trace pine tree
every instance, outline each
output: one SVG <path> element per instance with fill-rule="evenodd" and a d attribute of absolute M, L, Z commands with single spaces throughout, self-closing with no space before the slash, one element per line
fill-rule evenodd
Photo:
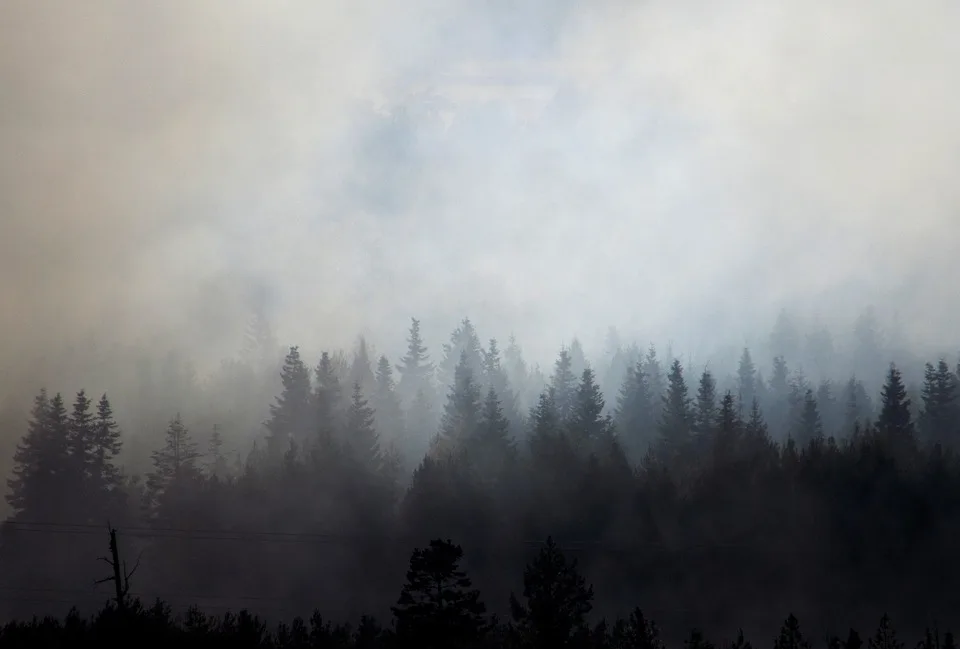
<path fill-rule="evenodd" d="M 610 417 L 603 415 L 605 401 L 595 380 L 593 370 L 588 367 L 583 370 L 575 395 L 574 407 L 570 415 L 568 426 L 573 442 L 581 448 L 588 451 L 595 450 L 601 442 L 607 441 L 612 434 L 613 425 Z"/>
<path fill-rule="evenodd" d="M 586 617 L 593 608 L 593 586 L 586 586 L 584 578 L 579 573 L 576 561 L 569 562 L 552 539 L 548 538 L 545 545 L 531 563 L 524 570 L 524 604 L 511 593 L 510 602 L 511 614 L 522 642 L 528 646 L 546 649 L 568 647 L 575 641 L 583 638 L 588 632 Z"/>
<path fill-rule="evenodd" d="M 704 370 L 701 376 L 697 394 L 696 409 L 694 413 L 693 430 L 697 440 L 696 444 L 699 453 L 703 453 L 710 445 L 717 416 L 716 391 L 716 382 L 709 370 Z"/>
<path fill-rule="evenodd" d="M 928 363 L 925 367 L 924 384 L 922 391 L 923 410 L 919 424 L 925 441 L 942 443 L 946 442 L 953 443 L 958 428 L 957 421 L 960 410 L 957 406 L 957 378 L 952 372 L 944 359 L 940 359 L 936 367 Z"/>
<path fill-rule="evenodd" d="M 549 441 L 560 433 L 561 424 L 553 396 L 553 389 L 549 388 L 541 392 L 537 405 L 532 408 L 529 419 L 529 432 L 528 436 L 532 454 L 536 456 L 543 455 L 550 446 Z"/>
<path fill-rule="evenodd" d="M 648 383 L 654 403 L 659 403 L 666 389 L 664 383 L 662 374 L 663 370 L 662 366 L 657 356 L 656 348 L 651 344 L 643 361 L 643 370 L 648 379 Z"/>
<path fill-rule="evenodd" d="M 521 349 L 514 335 L 511 335 L 504 353 L 504 366 L 509 382 L 514 388 L 517 395 L 517 408 L 523 411 L 533 406 L 533 401 L 528 393 L 529 387 L 529 375 L 528 368 Z M 534 401 L 537 395 L 533 395 Z"/>
<path fill-rule="evenodd" d="M 503 412 L 499 398 L 494 388 L 490 387 L 487 392 L 476 431 L 469 441 L 468 446 L 471 462 L 477 467 L 481 477 L 489 476 L 495 478 L 510 466 L 515 457 L 515 445 L 510 435 L 510 425 Z"/>
<path fill-rule="evenodd" d="M 769 434 L 768 428 L 763 416 L 761 408 L 758 400 L 754 399 L 751 405 L 750 413 L 745 428 L 745 432 L 747 436 L 753 439 L 767 439 Z"/>
<path fill-rule="evenodd" d="M 404 421 L 402 408 L 396 392 L 396 388 L 393 377 L 393 367 L 385 355 L 381 355 L 377 365 L 376 378 L 376 391 L 374 395 L 373 404 L 376 418 L 375 425 L 376 429 L 386 439 L 396 442 L 404 439 Z"/>
<path fill-rule="evenodd" d="M 82 389 L 76 396 L 69 420 L 67 447 L 69 458 L 69 481 L 78 506 L 85 507 L 92 505 L 99 500 L 100 494 L 93 475 L 93 458 L 95 441 L 94 416 L 91 410 L 92 403 Z"/>
<path fill-rule="evenodd" d="M 653 396 L 642 361 L 637 361 L 635 365 L 629 368 L 619 394 L 614 417 L 617 432 L 624 444 L 626 451 L 634 458 L 640 458 L 649 447 L 655 432 L 656 420 Z"/>
<path fill-rule="evenodd" d="M 836 399 L 834 397 L 834 392 L 833 383 L 829 380 L 824 380 L 819 384 L 816 395 L 817 408 L 820 414 L 823 424 L 824 431 L 829 435 L 834 435 L 840 430 L 842 423 Z"/>
<path fill-rule="evenodd" d="M 58 395 L 51 400 L 44 389 L 35 398 L 26 435 L 17 446 L 14 456 L 13 476 L 8 482 L 9 492 L 6 497 L 14 513 L 14 517 L 29 520 L 58 520 L 58 516 L 63 513 L 65 493 L 62 477 L 67 467 L 68 455 L 66 430 L 66 414 L 63 408 L 63 401 Z M 62 420 L 62 425 L 58 431 L 58 425 Z"/>
<path fill-rule="evenodd" d="M 846 385 L 843 393 L 844 411 L 844 430 L 849 433 L 854 427 L 857 422 L 861 424 L 865 423 L 871 416 L 872 410 L 872 405 L 862 382 L 858 380 L 855 376 L 851 376 Z"/>
<path fill-rule="evenodd" d="M 687 454 L 690 444 L 692 419 L 691 406 L 680 360 L 674 360 L 668 378 L 668 385 L 666 393 L 662 398 L 663 405 L 659 425 L 660 438 L 659 442 L 661 459 L 666 463 L 671 464 L 681 459 Z"/>
<path fill-rule="evenodd" d="M 737 374 L 737 386 L 739 402 L 742 408 L 749 408 L 757 394 L 756 386 L 757 380 L 757 371 L 748 347 L 744 347 L 739 363 Z"/>
<path fill-rule="evenodd" d="M 877 423 L 878 430 L 884 437 L 898 445 L 904 444 L 911 445 L 914 440 L 914 429 L 911 412 L 911 401 L 907 396 L 900 372 L 895 365 L 891 364 L 886 381 L 881 392 L 881 409 Z"/>
<path fill-rule="evenodd" d="M 896 633 L 892 627 L 890 619 L 888 615 L 884 614 L 881 619 L 879 626 L 875 635 L 868 640 L 869 649 L 904 649 L 904 644 L 897 639 Z"/>
<path fill-rule="evenodd" d="M 432 540 L 427 549 L 415 549 L 411 557 L 406 582 L 402 588 L 397 604 L 391 608 L 395 618 L 397 638 L 403 646 L 417 646 L 426 649 L 443 649 L 465 646 L 480 639 L 489 627 L 484 617 L 486 609 L 480 598 L 480 592 L 472 588 L 472 581 L 460 567 L 463 552 L 461 548 L 450 541 Z"/>
<path fill-rule="evenodd" d="M 328 449 L 338 441 L 343 425 L 343 396 L 340 380 L 334 360 L 328 352 L 322 352 L 320 360 L 315 370 L 316 388 L 312 396 L 313 412 L 313 417 L 316 433 L 316 442 L 321 449 Z"/>
<path fill-rule="evenodd" d="M 154 511 L 164 496 L 172 490 L 179 492 L 183 486 L 198 476 L 196 462 L 200 455 L 188 429 L 183 423 L 178 412 L 169 424 L 165 435 L 164 446 L 151 454 L 153 470 L 147 477 L 147 486 L 150 509 Z"/>
<path fill-rule="evenodd" d="M 443 346 L 444 356 L 440 364 L 439 371 L 441 385 L 448 388 L 456 381 L 456 368 L 465 359 L 466 365 L 472 374 L 473 380 L 479 382 L 483 374 L 483 353 L 480 340 L 474 327 L 469 318 L 464 318 L 456 329 L 452 332 L 449 343 Z"/>
<path fill-rule="evenodd" d="M 823 429 L 816 398 L 811 388 L 805 391 L 802 408 L 796 425 L 795 436 L 799 444 L 805 446 L 811 441 L 823 439 Z"/>
<path fill-rule="evenodd" d="M 791 614 L 784 623 L 774 644 L 774 649 L 810 649 L 810 645 L 804 638 L 799 626 L 799 622 L 795 616 Z"/>
<path fill-rule="evenodd" d="M 572 360 L 568 349 L 562 348 L 554 366 L 554 372 L 551 378 L 550 385 L 552 389 L 558 415 L 562 422 L 567 422 L 572 414 L 576 396 L 576 378 L 572 371 Z"/>
<path fill-rule="evenodd" d="M 713 441 L 714 455 L 716 459 L 730 459 L 738 447 L 742 428 L 736 400 L 730 391 L 727 391 L 721 401 L 720 407 L 716 412 L 715 419 Z"/>
<path fill-rule="evenodd" d="M 420 328 L 420 321 L 415 318 L 411 318 L 411 324 L 406 355 L 401 360 L 401 364 L 397 365 L 397 369 L 400 373 L 401 377 L 397 386 L 397 392 L 401 399 L 401 402 L 409 408 L 419 392 L 423 392 L 429 399 L 429 389 L 435 370 L 433 365 L 429 360 L 429 355 L 421 337 Z"/>
<path fill-rule="evenodd" d="M 367 343 L 365 337 L 360 336 L 358 340 L 357 346 L 349 372 L 348 377 L 348 385 L 360 384 L 363 394 L 373 394 L 375 390 L 375 378 L 372 368 Z"/>
<path fill-rule="evenodd" d="M 456 368 L 454 382 L 448 395 L 441 421 L 440 432 L 440 439 L 443 443 L 458 447 L 467 439 L 475 433 L 480 417 L 480 387 L 474 380 L 474 375 L 469 365 L 469 359 L 466 351 L 461 351 L 461 359 Z"/>
<path fill-rule="evenodd" d="M 582 376 L 583 371 L 587 369 L 589 365 L 586 359 L 582 345 L 578 338 L 574 337 L 570 345 L 569 352 L 571 364 L 570 369 L 575 377 Z"/>
<path fill-rule="evenodd" d="M 379 437 L 374 426 L 375 418 L 374 409 L 370 407 L 363 395 L 362 386 L 354 382 L 350 405 L 346 414 L 345 441 L 355 460 L 369 472 L 378 472 L 382 465 L 382 456 L 380 450 Z"/>
<path fill-rule="evenodd" d="M 119 496 L 122 484 L 121 472 L 114 462 L 122 450 L 121 432 L 114 418 L 111 405 L 106 394 L 103 394 L 97 405 L 97 411 L 94 423 L 94 447 L 92 467 L 93 476 L 99 483 L 99 490 Z"/>
<path fill-rule="evenodd" d="M 207 475 L 221 480 L 225 478 L 228 472 L 227 462 L 223 450 L 224 442 L 218 425 L 214 425 L 208 443 L 208 447 L 206 469 Z"/>
<path fill-rule="evenodd" d="M 310 411 L 311 392 L 309 372 L 300 356 L 298 347 L 290 347 L 281 372 L 282 392 L 270 406 L 270 418 L 265 425 L 268 431 L 268 450 L 272 457 L 278 458 L 287 447 L 289 438 L 302 440 L 306 438 L 312 419 L 309 415 Z"/>
<path fill-rule="evenodd" d="M 519 430 L 522 424 L 522 419 L 518 406 L 518 400 L 509 380 L 507 373 L 502 366 L 498 345 L 495 338 L 490 338 L 488 350 L 483 352 L 483 375 L 485 388 L 493 388 L 500 400 L 505 415 L 512 428 Z"/>

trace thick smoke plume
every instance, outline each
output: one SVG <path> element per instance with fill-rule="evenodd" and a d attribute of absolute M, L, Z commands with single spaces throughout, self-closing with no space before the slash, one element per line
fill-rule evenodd
<path fill-rule="evenodd" d="M 421 317 L 435 345 L 463 314 L 499 337 L 513 332 L 541 358 L 575 334 L 590 342 L 609 324 L 686 350 L 761 335 L 783 305 L 844 325 L 870 302 L 899 317 L 916 343 L 950 350 L 958 321 L 951 289 L 958 275 L 958 186 L 953 177 L 960 149 L 960 97 L 952 69 L 959 55 L 957 6 L 948 2 L 805 1 L 649 2 L 339 2 L 124 3 L 105 0 L 95 3 L 6 3 L 0 11 L 0 262 L 3 390 L 32 393 L 37 383 L 54 380 L 64 346 L 181 348 L 201 365 L 235 351 L 252 309 L 266 309 L 282 341 L 314 347 L 348 345 L 357 331 L 367 331 L 388 351 L 399 346 L 408 316 Z M 429 116 L 417 91 L 440 96 L 437 115 Z M 397 131 L 415 140 L 396 143 Z"/>

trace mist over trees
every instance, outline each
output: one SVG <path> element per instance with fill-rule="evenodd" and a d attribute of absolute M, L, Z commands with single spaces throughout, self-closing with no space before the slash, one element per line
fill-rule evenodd
<path fill-rule="evenodd" d="M 904 631 L 918 636 L 932 621 L 954 624 L 960 563 L 955 557 L 960 509 L 960 368 L 956 358 L 877 360 L 888 353 L 878 342 L 831 350 L 832 376 L 816 368 L 820 330 L 807 351 L 786 315 L 763 350 L 741 348 L 731 361 L 704 359 L 693 366 L 672 350 L 633 340 L 611 329 L 604 349 L 589 354 L 576 339 L 560 345 L 548 371 L 529 363 L 517 338 L 483 344 L 473 321 L 464 317 L 436 351 L 423 340 L 419 319 L 407 322 L 406 348 L 391 358 L 360 336 L 352 353 L 329 349 L 309 358 L 293 345 L 276 361 L 262 348 L 262 363 L 228 365 L 204 385 L 177 386 L 190 396 L 182 410 L 172 406 L 157 433 L 139 437 L 149 462 L 128 462 L 130 432 L 117 423 L 124 407 L 110 396 L 39 391 L 22 431 L 9 480 L 0 577 L 12 596 L 1 603 L 7 617 L 53 612 L 65 597 L 89 614 L 109 595 L 90 586 L 101 577 L 106 522 L 118 529 L 124 557 L 140 559 L 132 593 L 146 602 L 158 596 L 176 609 L 193 605 L 211 614 L 248 607 L 269 619 L 308 616 L 314 607 L 343 622 L 367 614 L 386 621 L 395 607 L 397 637 L 424 632 L 432 600 L 409 594 L 394 599 L 412 548 L 432 548 L 431 539 L 452 539 L 463 552 L 440 560 L 415 554 L 409 570 L 435 570 L 431 561 L 457 562 L 470 578 L 451 573 L 466 617 L 445 621 L 441 634 L 502 633 L 486 616 L 494 613 L 535 646 L 559 646 L 552 634 L 588 637 L 602 616 L 629 625 L 635 606 L 655 617 L 666 635 L 678 639 L 692 628 L 731 639 L 739 628 L 770 635 L 784 611 L 792 611 L 820 636 L 837 635 L 889 612 Z M 541 573 L 560 574 L 569 553 L 595 590 L 582 590 L 582 578 L 562 577 L 572 599 L 558 622 L 516 597 L 546 597 Z M 243 422 L 232 404 L 242 402 L 263 419 Z M 277 388 L 260 408 L 245 402 L 263 395 L 263 385 Z M 245 386 L 245 391 L 217 404 L 227 386 Z M 482 607 L 469 587 L 485 594 Z"/>

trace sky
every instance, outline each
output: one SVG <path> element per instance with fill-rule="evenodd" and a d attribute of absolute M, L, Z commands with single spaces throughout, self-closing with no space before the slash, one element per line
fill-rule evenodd
<path fill-rule="evenodd" d="M 12 0 L 0 6 L 0 356 L 3 390 L 31 367 L 66 344 L 178 346 L 204 363 L 236 351 L 253 306 L 266 308 L 282 342 L 314 349 L 347 346 L 363 331 L 387 351 L 400 347 L 410 316 L 419 317 L 435 349 L 463 315 L 471 316 L 484 336 L 516 334 L 532 356 L 544 359 L 575 334 L 596 347 L 609 324 L 633 335 L 693 349 L 761 340 L 784 305 L 845 328 L 867 304 L 899 317 L 916 343 L 953 351 L 959 326 L 954 287 L 960 276 L 960 184 L 953 179 L 960 161 L 960 90 L 952 68 L 960 56 L 957 3 L 935 0 L 730 0 L 563 1 L 365 0 L 127 3 L 114 0 L 39 3 Z M 452 123 L 419 132 L 413 154 L 383 157 L 390 147 L 375 140 L 373 110 L 395 112 L 408 90 L 468 68 L 550 70 L 534 93 L 561 92 L 580 107 L 508 129 L 485 120 L 460 90 Z M 394 200 L 389 210 L 367 197 L 389 186 Z"/>

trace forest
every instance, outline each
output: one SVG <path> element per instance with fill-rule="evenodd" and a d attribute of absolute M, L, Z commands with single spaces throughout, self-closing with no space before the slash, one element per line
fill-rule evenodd
<path fill-rule="evenodd" d="M 906 369 L 856 348 L 850 358 L 885 369 L 876 377 L 825 376 L 774 352 L 768 367 L 744 347 L 731 371 L 693 368 L 672 352 L 611 339 L 609 353 L 591 363 L 576 340 L 561 348 L 549 372 L 527 364 L 514 338 L 502 352 L 495 338 L 484 345 L 470 318 L 464 318 L 436 356 L 426 347 L 418 319 L 411 320 L 402 357 L 372 356 L 362 337 L 351 357 L 329 351 L 307 360 L 296 345 L 287 349 L 260 437 L 234 458 L 224 450 L 228 431 L 194 431 L 182 413 L 170 412 L 162 439 L 155 439 L 148 471 L 134 471 L 125 461 L 124 438 L 109 395 L 38 393 L 16 453 L 6 496 L 12 512 L 3 525 L 0 570 L 3 616 L 12 621 L 0 637 L 33 646 L 38 634 L 105 634 L 153 629 L 188 643 L 202 635 L 243 636 L 250 646 L 377 646 L 381 641 L 430 647 L 427 636 L 447 637 L 442 645 L 647 647 L 685 642 L 693 648 L 778 638 L 777 648 L 860 642 L 850 629 L 879 629 L 870 649 L 898 647 L 891 619 L 902 636 L 952 647 L 949 631 L 958 611 L 960 471 L 956 450 L 960 436 L 959 365 L 943 357 Z M 795 339 L 783 315 L 767 346 L 774 351 Z M 31 616 L 61 615 L 74 608 L 63 623 Z M 839 351 L 828 357 L 836 367 L 844 357 Z"/>

